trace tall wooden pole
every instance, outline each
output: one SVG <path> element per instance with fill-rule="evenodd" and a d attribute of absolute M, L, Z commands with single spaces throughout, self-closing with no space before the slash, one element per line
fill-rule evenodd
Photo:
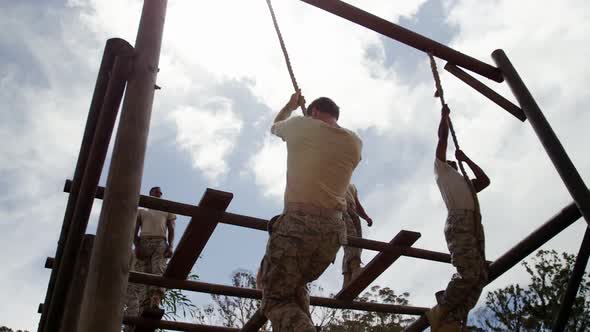
<path fill-rule="evenodd" d="M 133 71 L 128 83 L 108 177 L 104 201 L 100 216 L 80 318 L 79 331 L 92 332 L 120 332 L 122 318 L 122 298 L 126 292 L 129 269 L 128 265 L 138 205 L 141 182 L 159 60 L 167 0 L 144 0 L 143 8 L 136 41 Z"/>
<path fill-rule="evenodd" d="M 574 200 L 586 222 L 590 225 L 590 191 L 584 182 L 560 141 L 542 112 L 532 95 L 503 50 L 498 49 L 492 53 L 492 57 L 501 70 L 505 80 L 512 91 L 549 157 L 570 194 Z"/>
<path fill-rule="evenodd" d="M 61 261 L 68 236 L 70 226 L 74 212 L 76 208 L 81 182 L 84 177 L 88 159 L 93 145 L 96 129 L 102 110 L 104 99 L 110 78 L 109 74 L 113 68 L 116 56 L 127 54 L 133 48 L 124 40 L 117 37 L 107 40 L 103 54 L 88 114 L 85 128 L 74 173 L 70 194 L 68 198 L 64 217 L 55 256 L 55 266 L 51 273 L 45 299 L 42 307 L 43 309 L 38 328 L 38 332 L 48 331 L 44 327 L 48 321 L 59 322 L 59 317 L 48 317 L 48 313 L 54 294 L 55 285 L 59 274 L 63 272 Z M 66 261 L 65 265 L 73 264 L 75 263 Z"/>

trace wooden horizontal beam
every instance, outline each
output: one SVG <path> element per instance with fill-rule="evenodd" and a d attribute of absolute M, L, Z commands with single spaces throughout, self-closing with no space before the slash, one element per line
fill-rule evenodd
<path fill-rule="evenodd" d="M 344 300 L 351 300 L 355 298 L 390 266 L 401 256 L 401 252 L 393 250 L 395 251 L 383 251 L 376 255 L 363 269 L 360 274 L 350 281 L 336 296 L 337 299 Z M 403 246 L 407 247 L 412 245 L 421 237 L 420 233 L 401 230 L 390 242 L 390 246 Z"/>
<path fill-rule="evenodd" d="M 372 30 L 409 46 L 427 53 L 431 53 L 437 57 L 465 68 L 497 82 L 503 82 L 503 77 L 499 69 L 495 67 L 462 53 L 440 43 L 367 12 L 342 1 L 336 0 L 302 0 L 302 1 Z"/>
<path fill-rule="evenodd" d="M 526 121 L 526 116 L 522 109 L 521 109 L 513 103 L 496 92 L 466 72 L 451 63 L 447 63 L 444 68 L 446 70 L 475 90 L 479 92 L 484 96 L 511 114 L 522 122 Z"/>
<path fill-rule="evenodd" d="M 140 317 L 134 317 L 147 321 L 152 322 L 161 321 L 165 313 L 165 311 L 161 309 L 150 308 L 146 308 L 142 310 Z M 138 324 L 134 330 L 134 332 L 154 332 L 158 327 L 152 324 Z"/>
<path fill-rule="evenodd" d="M 180 279 L 187 279 L 196 261 L 201 254 L 206 244 L 210 238 L 223 214 L 233 198 L 233 194 L 208 188 L 199 203 L 200 209 L 194 209 L 194 214 L 165 270 L 164 275 L 167 278 Z"/>
<path fill-rule="evenodd" d="M 262 294 L 260 290 L 251 288 L 236 287 L 216 284 L 195 281 L 170 279 L 160 276 L 150 274 L 135 272 L 131 272 L 129 282 L 145 284 L 160 287 L 172 289 L 179 289 L 204 293 L 246 298 L 255 299 L 262 299 Z M 366 302 L 343 300 L 330 298 L 311 296 L 310 301 L 311 305 L 341 309 L 361 310 L 385 313 L 391 313 L 413 315 L 419 315 L 425 312 L 429 308 Z"/>
<path fill-rule="evenodd" d="M 199 332 L 238 332 L 241 330 L 237 328 L 231 328 L 225 327 L 204 325 L 173 321 L 169 321 L 139 317 L 124 316 L 123 324 L 136 326 L 136 331 L 140 331 L 138 328 L 150 329 L 152 331 L 158 328 L 164 330 L 180 331 Z"/>
<path fill-rule="evenodd" d="M 424 249 L 392 245 L 389 243 L 355 237 L 349 237 L 348 242 L 350 246 L 369 250 L 380 251 L 390 251 L 401 252 L 401 255 L 410 257 L 446 263 L 450 263 L 450 255 L 446 253 L 437 252 Z M 201 213 L 202 207 L 143 195 L 140 195 L 139 206 L 152 209 L 174 213 L 178 215 L 191 216 Z M 268 220 L 226 212 L 224 212 L 219 220 L 219 223 L 228 224 L 253 229 L 266 231 Z M 105 188 L 99 186 L 96 195 L 97 200 L 103 198 Z M 71 180 L 66 180 L 64 187 L 64 192 L 69 192 L 71 185 Z"/>

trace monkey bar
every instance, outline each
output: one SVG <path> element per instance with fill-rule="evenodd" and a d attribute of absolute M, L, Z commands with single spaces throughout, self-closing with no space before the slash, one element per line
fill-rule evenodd
<path fill-rule="evenodd" d="M 120 307 L 128 281 L 208 293 L 251 298 L 261 298 L 258 290 L 233 287 L 185 280 L 219 223 L 266 231 L 267 220 L 225 212 L 234 195 L 208 188 L 198 205 L 179 203 L 140 195 L 139 191 L 157 73 L 167 0 L 145 0 L 135 47 L 120 39 L 111 39 L 107 41 L 96 83 L 73 179 L 66 183 L 65 191 L 70 192 L 55 257 L 46 264 L 52 271 L 44 303 L 39 307 L 41 314 L 38 332 L 64 331 L 107 332 L 119 331 L 121 321 L 138 326 L 136 331 L 152 331 L 157 328 L 185 331 L 238 331 L 238 329 L 162 321 L 162 311 L 145 310 L 140 317 L 121 317 Z M 494 280 L 582 216 L 590 223 L 590 192 L 531 94 L 503 51 L 497 49 L 492 55 L 497 68 L 339 0 L 300 0 L 448 62 L 445 69 L 520 120 L 528 119 L 571 195 L 575 201 L 490 265 L 490 280 Z M 350 237 L 348 245 L 379 252 L 363 272 L 358 276 L 333 299 L 312 297 L 312 304 L 329 307 L 417 315 L 422 316 L 408 327 L 405 331 L 420 331 L 429 326 L 423 314 L 428 308 L 359 302 L 353 300 L 401 256 L 450 263 L 449 254 L 412 247 L 421 234 L 402 230 L 389 243 Z M 132 233 L 138 206 L 190 216 L 191 220 L 163 276 L 151 276 L 126 270 Z M 590 253 L 586 244 L 590 238 L 587 232 L 554 327 L 555 332 L 563 331 L 576 292 Z M 121 99 L 123 106 L 110 166 L 106 188 L 98 187 L 99 181 Z M 458 67 L 469 70 L 496 82 L 507 82 L 518 102 L 517 106 Z M 84 241 L 88 218 L 95 198 L 104 199 L 96 239 Z M 267 319 L 258 311 L 241 331 L 257 331 Z M 87 268 L 87 276 L 74 278 L 75 273 Z"/>

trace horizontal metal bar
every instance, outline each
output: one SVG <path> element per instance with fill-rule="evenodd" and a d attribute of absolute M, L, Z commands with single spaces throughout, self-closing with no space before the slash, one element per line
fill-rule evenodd
<path fill-rule="evenodd" d="M 450 63 L 447 63 L 444 68 L 446 70 L 465 83 L 504 109 L 522 122 L 526 121 L 526 116 L 520 108 L 475 78 L 456 66 Z"/>
<path fill-rule="evenodd" d="M 409 46 L 427 53 L 431 53 L 437 57 L 472 71 L 497 82 L 502 82 L 503 78 L 499 69 L 481 61 L 457 51 L 451 48 L 419 34 L 383 19 L 379 17 L 339 0 L 302 0 L 302 1 L 372 30 Z"/>
<path fill-rule="evenodd" d="M 491 282 L 513 267 L 529 255 L 538 249 L 544 244 L 571 225 L 581 217 L 581 213 L 574 202 L 572 202 L 558 213 L 505 253 L 498 258 L 490 265 L 489 274 L 489 282 Z"/>
<path fill-rule="evenodd" d="M 167 288 L 179 289 L 198 292 L 254 299 L 261 299 L 262 295 L 261 291 L 257 289 L 237 287 L 208 283 L 195 281 L 168 279 L 161 276 L 131 271 L 129 281 L 132 282 Z M 310 301 L 311 305 L 341 309 L 361 310 L 385 313 L 391 313 L 413 315 L 422 315 L 428 308 L 399 305 L 354 301 L 341 300 L 329 298 L 311 296 Z"/>

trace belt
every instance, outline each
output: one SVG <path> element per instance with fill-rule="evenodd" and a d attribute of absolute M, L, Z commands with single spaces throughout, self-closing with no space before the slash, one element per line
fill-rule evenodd
<path fill-rule="evenodd" d="M 334 209 L 330 209 L 316 206 L 314 205 L 303 203 L 286 203 L 284 211 L 285 214 L 290 213 L 295 213 L 299 212 L 308 215 L 329 218 L 342 219 L 342 211 Z"/>
<path fill-rule="evenodd" d="M 140 235 L 140 240 L 143 239 L 159 239 L 166 240 L 166 236 L 147 235 Z"/>
<path fill-rule="evenodd" d="M 475 212 L 475 210 L 467 209 L 450 209 L 452 210 L 448 210 L 448 214 L 457 215 L 474 214 Z"/>

